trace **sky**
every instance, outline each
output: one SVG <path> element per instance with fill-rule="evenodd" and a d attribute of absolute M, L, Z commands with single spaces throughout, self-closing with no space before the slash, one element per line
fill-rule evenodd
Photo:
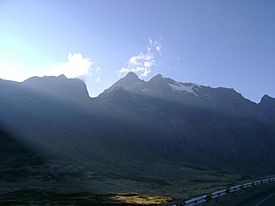
<path fill-rule="evenodd" d="M 181 82 L 190 82 L 213 87 L 226 87 L 233 88 L 255 102 L 259 102 L 264 93 L 275 97 L 275 0 L 269 0 L 57 0 L 0 0 L 0 78 L 21 81 L 32 76 L 44 76 L 65 74 L 69 78 L 78 77 L 86 81 L 90 96 L 96 96 L 130 71 L 135 71 L 143 80 L 148 80 L 158 73 Z"/>

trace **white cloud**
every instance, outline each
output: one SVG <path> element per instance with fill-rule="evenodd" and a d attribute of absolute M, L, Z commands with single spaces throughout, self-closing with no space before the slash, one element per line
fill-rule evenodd
<path fill-rule="evenodd" d="M 159 46 L 154 47 L 156 48 L 156 51 L 160 52 L 161 51 L 161 47 Z"/>
<path fill-rule="evenodd" d="M 43 72 L 39 75 L 42 76 L 46 75 L 49 76 L 57 76 L 63 74 L 67 77 L 70 78 L 85 78 L 89 75 L 91 74 L 91 67 L 93 64 L 93 63 L 90 59 L 83 57 L 83 55 L 79 53 L 73 54 L 70 53 L 68 56 L 68 61 L 60 64 L 54 65 L 47 71 Z"/>
<path fill-rule="evenodd" d="M 129 63 L 136 65 L 137 63 L 138 56 L 134 56 L 129 59 Z"/>
<path fill-rule="evenodd" d="M 35 76 L 58 76 L 62 74 L 69 78 L 80 78 L 85 80 L 87 77 L 91 75 L 93 62 L 89 58 L 85 58 L 81 53 L 76 53 L 72 54 L 70 53 L 66 62 L 55 64 L 57 65 L 48 65 L 38 66 L 32 65 L 28 69 L 21 67 L 20 64 L 14 65 L 12 63 L 6 64 L 1 63 L 0 68 L 0 78 L 18 81 L 22 81 L 30 77 Z M 100 68 L 98 67 L 96 71 L 99 72 Z"/>
<path fill-rule="evenodd" d="M 1 65 L 0 72 L 0 78 L 3 79 L 7 80 L 22 81 L 28 78 L 29 76 L 23 72 L 19 72 L 15 71 L 12 69 L 6 66 Z"/>
<path fill-rule="evenodd" d="M 149 44 L 147 48 L 147 52 L 145 53 L 141 52 L 137 55 L 130 57 L 127 63 L 127 65 L 126 67 L 122 67 L 118 72 L 120 76 L 127 74 L 129 72 L 135 72 L 137 75 L 145 77 L 149 75 L 151 72 L 152 68 L 156 63 L 156 55 L 161 55 L 162 50 L 162 46 L 158 41 L 154 41 L 150 39 L 149 40 Z"/>

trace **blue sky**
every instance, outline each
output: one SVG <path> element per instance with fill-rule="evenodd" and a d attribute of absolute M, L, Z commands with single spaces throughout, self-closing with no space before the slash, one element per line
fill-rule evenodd
<path fill-rule="evenodd" d="M 214 87 L 221 86 L 234 88 L 248 98 L 257 102 L 265 94 L 275 97 L 275 1 L 271 0 L 148 0 L 80 0 L 76 1 L 58 0 L 0 0 L 0 78 L 11 79 L 20 81 L 33 75 L 56 75 L 63 73 L 70 77 L 80 76 L 86 80 L 91 96 L 95 96 L 101 92 L 124 75 L 126 71 L 134 70 L 142 78 L 147 80 L 159 73 L 167 77 L 184 82 L 191 82 Z"/>

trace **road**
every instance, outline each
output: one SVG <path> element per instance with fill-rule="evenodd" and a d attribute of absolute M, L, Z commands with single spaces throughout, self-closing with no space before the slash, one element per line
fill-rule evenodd
<path fill-rule="evenodd" d="M 265 191 L 254 196 L 248 199 L 244 200 L 235 206 L 275 206 L 275 188 L 272 188 L 272 189 Z"/>

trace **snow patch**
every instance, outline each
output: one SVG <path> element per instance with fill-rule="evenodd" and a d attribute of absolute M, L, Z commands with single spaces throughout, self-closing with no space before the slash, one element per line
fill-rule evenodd
<path fill-rule="evenodd" d="M 184 83 L 175 82 L 173 83 L 168 83 L 168 84 L 174 91 L 183 92 L 194 94 L 195 96 L 199 96 L 194 92 L 193 88 L 196 87 L 201 88 L 201 86 L 199 85 L 194 84 L 190 84 L 190 86 L 188 85 L 189 86 L 182 84 Z"/>

